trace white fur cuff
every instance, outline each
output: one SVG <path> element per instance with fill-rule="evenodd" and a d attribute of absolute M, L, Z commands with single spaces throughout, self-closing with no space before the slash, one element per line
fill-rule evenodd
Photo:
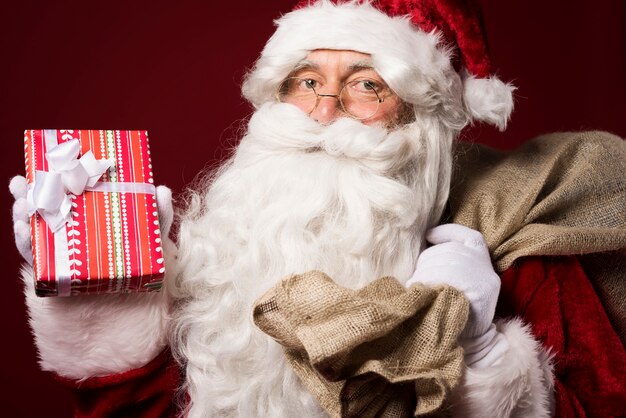
<path fill-rule="evenodd" d="M 118 373 L 145 365 L 162 351 L 166 342 L 167 299 L 164 291 L 147 294 L 117 294 L 43 298 L 35 296 L 32 267 L 24 267 L 21 274 L 25 284 L 25 295 L 30 317 L 30 323 L 38 350 L 41 369 L 54 372 L 64 377 L 81 380 L 91 377 Z"/>
<path fill-rule="evenodd" d="M 499 321 L 496 325 L 497 329 L 507 340 L 509 348 L 495 365 L 480 369 L 468 367 L 461 386 L 455 393 L 453 409 L 455 417 L 524 417 L 533 418 L 550 417 L 553 404 L 553 374 L 549 353 L 533 337 L 529 328 L 518 319 Z"/>

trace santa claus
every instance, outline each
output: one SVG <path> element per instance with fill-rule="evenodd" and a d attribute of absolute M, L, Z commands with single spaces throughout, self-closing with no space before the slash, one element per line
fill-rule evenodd
<path fill-rule="evenodd" d="M 513 106 L 513 87 L 490 75 L 479 23 L 473 7 L 450 1 L 335 3 L 324 0 L 302 6 L 277 20 L 277 30 L 243 83 L 243 95 L 257 108 L 234 155 L 187 196 L 185 209 L 181 211 L 177 241 L 164 244 L 169 269 L 163 293 L 110 295 L 39 299 L 32 289 L 32 270 L 24 268 L 28 307 L 43 369 L 52 371 L 77 392 L 77 415 L 163 416 L 168 415 L 278 417 L 328 415 L 315 397 L 305 388 L 286 359 L 280 344 L 254 326 L 252 311 L 255 301 L 286 276 L 319 269 L 341 286 L 357 290 L 381 276 L 392 276 L 406 285 L 450 285 L 463 292 L 469 303 L 469 319 L 458 340 L 465 351 L 463 377 L 446 400 L 444 408 L 455 416 L 549 416 L 555 411 L 553 367 L 550 350 L 533 337 L 530 327 L 515 318 L 493 322 L 501 284 L 491 262 L 487 245 L 480 232 L 458 224 L 439 225 L 448 200 L 453 163 L 453 142 L 461 130 L 472 121 L 484 121 L 504 129 Z M 10 185 L 17 199 L 14 211 L 16 242 L 27 259 L 30 249 L 23 197 L 25 186 L 19 177 Z M 167 237 L 173 216 L 170 192 L 161 186 L 157 193 L 163 233 Z"/>

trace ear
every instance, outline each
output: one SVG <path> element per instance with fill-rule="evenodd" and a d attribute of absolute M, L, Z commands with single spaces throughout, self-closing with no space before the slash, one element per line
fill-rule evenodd
<path fill-rule="evenodd" d="M 514 106 L 513 99 L 513 93 L 517 88 L 511 84 L 503 82 L 496 77 L 482 78 L 476 78 L 470 75 L 465 75 L 463 82 L 463 97 L 464 105 L 472 120 L 479 120 L 496 126 L 500 131 L 504 131 Z"/>

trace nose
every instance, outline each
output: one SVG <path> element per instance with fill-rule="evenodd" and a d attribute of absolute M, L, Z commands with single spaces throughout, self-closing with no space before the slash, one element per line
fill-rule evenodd
<path fill-rule="evenodd" d="M 319 95 L 319 102 L 317 106 L 314 110 L 310 115 L 313 119 L 322 124 L 325 125 L 329 124 L 339 117 L 342 112 L 341 106 L 339 102 L 337 95 Z"/>

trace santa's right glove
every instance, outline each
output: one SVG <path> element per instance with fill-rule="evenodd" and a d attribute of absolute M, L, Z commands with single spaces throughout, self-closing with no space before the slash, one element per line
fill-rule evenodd
<path fill-rule="evenodd" d="M 25 177 L 17 175 L 10 180 L 9 189 L 15 200 L 12 211 L 13 221 L 14 237 L 17 249 L 20 254 L 28 264 L 32 266 L 33 261 L 30 225 L 27 204 L 27 195 L 28 185 Z M 167 240 L 173 220 L 174 215 L 171 190 L 165 186 L 158 186 L 156 189 L 156 196 L 161 235 L 163 240 Z"/>
<path fill-rule="evenodd" d="M 32 265 L 33 260 L 32 255 L 30 227 L 26 200 L 27 192 L 27 182 L 24 176 L 14 176 L 10 182 L 9 187 L 11 193 L 15 199 L 12 212 L 13 218 L 14 237 L 17 249 L 20 254 L 29 265 Z"/>
<path fill-rule="evenodd" d="M 459 341 L 465 351 L 465 361 L 468 366 L 482 368 L 495 364 L 508 349 L 508 342 L 496 329 L 493 323 L 496 305 L 500 289 L 500 280 L 493 268 L 486 243 L 480 232 L 458 224 L 444 224 L 427 231 L 426 240 L 434 245 L 423 251 L 418 258 L 415 272 L 406 284 L 408 287 L 417 282 L 430 286 L 449 285 L 463 292 L 470 304 L 469 319 Z"/>

